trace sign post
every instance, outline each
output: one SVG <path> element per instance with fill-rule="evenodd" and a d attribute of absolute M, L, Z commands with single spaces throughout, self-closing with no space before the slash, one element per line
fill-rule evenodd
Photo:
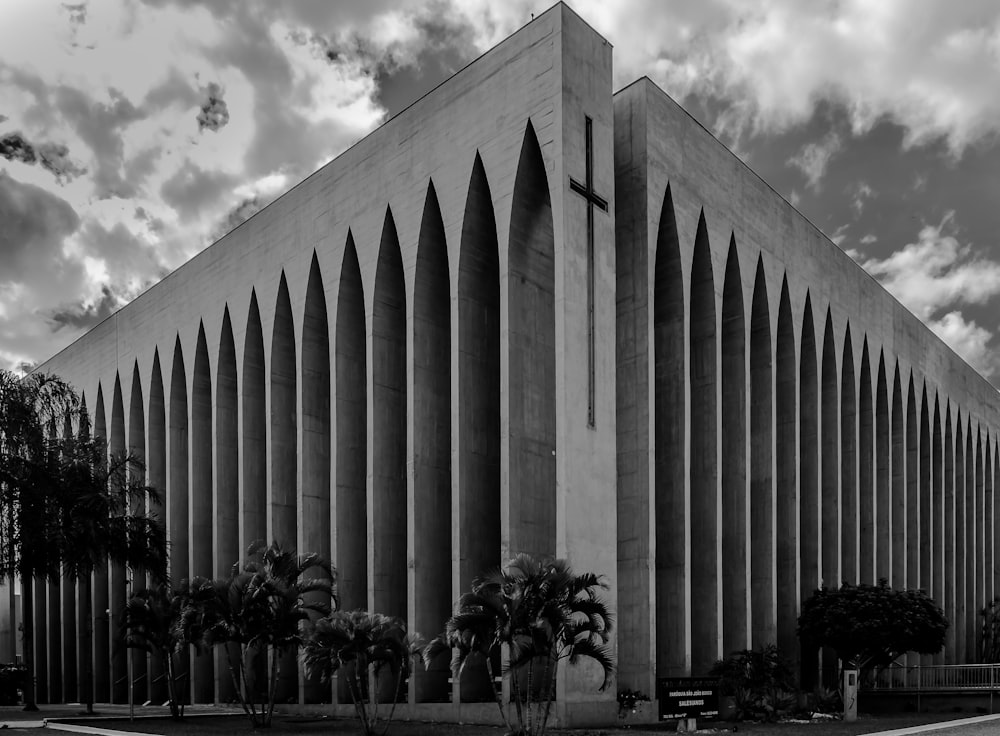
<path fill-rule="evenodd" d="M 657 692 L 660 720 L 680 720 L 678 731 L 692 731 L 697 729 L 697 718 L 714 719 L 719 717 L 719 678 L 660 678 L 657 683 Z"/>

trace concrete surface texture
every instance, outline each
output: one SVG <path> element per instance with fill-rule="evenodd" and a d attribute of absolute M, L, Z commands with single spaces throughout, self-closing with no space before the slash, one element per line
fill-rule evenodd
<path fill-rule="evenodd" d="M 618 685 L 654 693 L 656 676 L 704 673 L 723 652 L 773 642 L 808 675 L 817 663 L 798 663 L 795 621 L 800 600 L 823 582 L 877 580 L 928 589 L 955 622 L 942 662 L 971 661 L 975 655 L 978 605 L 993 596 L 998 409 L 996 391 L 659 89 L 645 78 L 612 95 L 612 47 L 562 3 L 540 16 L 41 366 L 82 390 L 96 433 L 145 457 L 149 483 L 164 489 L 173 578 L 224 574 L 252 540 L 270 539 L 333 559 L 343 608 L 364 607 L 407 617 L 411 630 L 433 636 L 475 576 L 519 552 L 567 557 L 577 570 L 606 574 L 617 621 Z M 95 580 L 95 681 L 83 683 L 78 594 L 72 585 L 37 586 L 36 657 L 41 702 L 77 699 L 91 686 L 98 701 L 125 701 L 127 660 L 115 641 L 126 579 L 115 569 Z M 458 683 L 441 674 L 417 672 L 401 716 L 492 721 L 481 674 L 472 669 Z M 615 687 L 599 693 L 600 673 L 587 665 L 560 670 L 554 715 L 564 725 L 612 723 L 617 717 Z M 345 700 L 346 693 L 306 681 L 293 659 L 283 663 L 279 701 L 312 705 Z M 232 684 L 221 662 L 203 656 L 192 663 L 191 696 L 197 702 L 229 702 Z M 152 665 L 137 658 L 138 700 L 164 697 Z M 0 660 L 18 645 L 8 612 Z"/>

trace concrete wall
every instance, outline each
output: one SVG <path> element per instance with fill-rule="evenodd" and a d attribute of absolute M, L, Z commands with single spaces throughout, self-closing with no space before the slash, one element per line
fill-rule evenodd
<path fill-rule="evenodd" d="M 151 479 L 163 482 L 174 577 L 221 574 L 255 538 L 278 538 L 285 546 L 325 553 L 341 570 L 341 591 L 347 604 L 403 615 L 426 637 L 440 630 L 453 602 L 475 576 L 519 551 L 569 557 L 576 568 L 615 576 L 615 514 L 600 509 L 613 499 L 614 397 L 614 215 L 599 212 L 595 221 L 595 426 L 588 425 L 586 202 L 570 190 L 570 178 L 585 179 L 585 118 L 593 123 L 595 189 L 609 200 L 613 195 L 611 47 L 567 7 L 557 4 L 38 368 L 66 378 L 84 393 L 89 410 L 111 418 L 105 432 L 143 444 Z M 583 666 L 559 677 L 557 717 L 574 701 L 591 718 L 614 720 L 614 691 L 596 694 L 598 673 Z M 485 698 L 482 688 L 449 686 L 447 679 L 418 674 L 408 691 L 412 707 L 459 711 L 458 701 Z M 205 659 L 194 662 L 194 699 L 228 698 L 228 673 Z M 291 660 L 283 672 L 280 697 L 308 703 L 330 702 L 331 692 L 304 682 Z M 122 581 L 111 575 L 109 596 L 120 596 Z M 58 618 L 58 601 L 51 599 L 47 616 Z"/>
<path fill-rule="evenodd" d="M 945 652 L 934 661 L 976 661 L 977 611 L 1000 585 L 995 555 L 998 392 L 849 258 L 650 81 L 643 78 L 615 95 L 618 282 L 618 466 L 620 642 L 636 642 L 621 662 L 621 683 L 652 691 L 655 675 L 703 674 L 717 657 L 745 647 L 776 642 L 784 655 L 798 663 L 795 621 L 800 601 L 818 586 L 887 578 L 894 587 L 923 587 L 939 602 L 955 625 Z M 804 662 L 804 679 L 811 678 L 816 662 Z M 713 472 L 708 476 L 700 469 L 708 455 Z"/>

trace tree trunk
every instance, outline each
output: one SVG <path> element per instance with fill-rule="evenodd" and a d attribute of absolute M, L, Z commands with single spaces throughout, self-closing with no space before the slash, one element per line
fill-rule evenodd
<path fill-rule="evenodd" d="M 84 624 L 84 674 L 82 686 L 86 708 L 86 714 L 94 715 L 93 645 L 93 616 L 92 593 L 92 574 L 85 574 L 80 578 L 81 586 L 80 594 L 83 608 L 82 616 Z"/>
<path fill-rule="evenodd" d="M 26 669 L 26 680 L 24 691 L 25 711 L 37 711 L 38 707 L 35 701 L 35 672 L 33 647 L 34 643 L 33 618 L 34 614 L 33 595 L 33 579 L 29 576 L 21 576 L 22 611 L 23 649 Z"/>

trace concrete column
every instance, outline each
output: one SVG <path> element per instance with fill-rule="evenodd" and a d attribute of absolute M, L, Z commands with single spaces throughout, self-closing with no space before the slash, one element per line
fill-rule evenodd
<path fill-rule="evenodd" d="M 782 655 L 790 661 L 797 671 L 800 661 L 800 646 L 795 632 L 800 603 L 799 575 L 798 571 L 799 545 L 798 426 L 797 366 L 793 319 L 787 281 L 783 278 L 779 304 L 776 339 L 775 392 L 776 521 L 775 530 L 776 543 L 777 645 Z"/>
<path fill-rule="evenodd" d="M 174 585 L 179 586 L 191 573 L 189 565 L 189 441 L 189 422 L 186 373 L 181 343 L 178 335 L 175 343 L 171 373 L 168 411 L 167 458 L 167 530 L 170 547 L 170 575 Z M 190 657 L 180 656 L 177 677 L 182 678 L 188 677 L 190 673 Z M 190 697 L 190 679 L 181 679 L 181 691 Z M 100 667 L 95 662 L 95 673 Z M 95 611 L 98 606 L 95 595 Z"/>
<path fill-rule="evenodd" d="M 906 492 L 905 482 L 906 476 L 904 430 L 904 402 L 901 385 L 898 360 L 893 381 L 891 425 L 891 519 L 892 559 L 890 585 L 895 588 L 904 588 L 906 584 Z"/>
<path fill-rule="evenodd" d="M 126 599 L 126 567 L 119 563 L 110 564 L 108 617 L 109 637 L 108 641 L 111 663 L 111 701 L 117 703 L 127 702 L 128 694 L 128 677 L 127 652 L 120 642 L 119 630 L 120 620 Z M 113 398 L 109 445 L 109 453 L 113 463 L 118 463 L 118 471 L 122 476 L 117 479 L 112 479 L 111 483 L 121 485 L 126 483 L 127 467 L 121 464 L 121 460 L 126 450 L 126 436 L 123 401 L 120 377 L 116 374 Z"/>
<path fill-rule="evenodd" d="M 212 400 L 213 390 L 207 344 L 202 323 L 198 332 L 193 367 L 190 412 L 190 432 L 189 471 L 190 485 L 188 525 L 190 564 L 190 575 L 212 578 L 214 571 L 213 548 L 213 463 Z M 209 703 L 214 701 L 214 678 L 213 657 L 211 653 L 195 654 L 192 681 L 193 703 Z"/>
<path fill-rule="evenodd" d="M 166 516 L 167 470 L 168 463 L 167 442 L 166 406 L 164 396 L 164 387 L 158 352 L 154 352 L 149 392 L 148 425 L 147 475 L 149 484 L 161 494 L 160 500 L 151 502 L 149 509 L 151 516 L 156 517 L 162 524 L 167 522 Z M 151 656 L 149 670 L 148 695 L 153 702 L 164 703 L 167 698 L 167 684 L 165 678 L 166 669 L 165 664 L 159 656 Z M 174 584 L 180 584 L 178 579 Z"/>
<path fill-rule="evenodd" d="M 950 402 L 946 405 L 945 415 L 943 496 L 944 494 L 944 612 L 950 624 L 946 633 L 945 651 L 946 663 L 951 664 L 957 663 L 956 650 L 956 634 L 958 623 L 956 612 L 956 595 L 958 576 L 956 565 L 956 495 L 957 472 L 955 440 L 952 430 L 952 414 Z"/>
<path fill-rule="evenodd" d="M 142 464 L 142 468 L 132 468 L 132 482 L 149 485 L 146 446 L 146 436 L 145 409 L 140 375 L 137 360 L 134 364 L 131 384 L 128 422 L 128 449 Z M 147 653 L 137 649 L 126 650 L 126 655 L 132 661 L 131 672 L 135 702 L 143 703 L 147 700 L 148 687 L 147 674 Z M 132 572 L 131 584 L 125 588 L 126 599 L 146 588 L 146 573 L 142 567 L 136 567 Z M 146 513 L 146 499 L 135 499 L 130 508 L 131 513 L 138 514 Z M 116 615 L 123 616 L 123 610 L 118 610 Z M 115 632 L 116 638 L 120 632 Z"/>
<path fill-rule="evenodd" d="M 840 535 L 840 572 L 837 585 L 845 581 L 855 584 L 859 583 L 859 566 L 858 551 L 859 535 L 858 522 L 859 518 L 858 469 L 858 413 L 856 376 L 850 328 L 848 323 L 845 333 L 841 365 L 840 398 L 840 454 L 841 458 L 840 475 L 841 488 L 840 493 L 841 526 Z"/>
<path fill-rule="evenodd" d="M 810 296 L 807 292 L 803 311 L 799 371 L 799 492 L 800 516 L 799 522 L 800 544 L 800 601 L 810 597 L 820 584 L 820 522 L 819 403 L 819 381 L 814 319 Z M 814 651 L 803 649 L 801 670 L 802 686 L 810 690 L 816 683 L 818 661 Z"/>
<path fill-rule="evenodd" d="M 776 581 L 776 525 L 774 461 L 775 381 L 772 367 L 775 348 L 771 338 L 771 322 L 763 258 L 758 255 L 749 327 L 750 331 L 750 428 L 749 437 L 750 459 L 750 512 L 749 516 L 750 540 L 750 587 L 752 631 L 750 645 L 777 644 Z"/>
<path fill-rule="evenodd" d="M 333 532 L 332 546 L 338 571 L 338 590 L 341 610 L 365 609 L 368 604 L 367 532 L 368 526 L 366 471 L 368 439 L 367 418 L 367 377 L 365 308 L 360 270 L 353 238 L 348 234 L 340 272 L 337 301 L 335 343 L 335 448 L 336 490 L 331 500 L 331 528 Z M 340 703 L 351 703 L 345 681 L 338 681 L 336 697 Z"/>
<path fill-rule="evenodd" d="M 212 505 L 213 533 L 213 577 L 224 579 L 230 575 L 233 564 L 241 559 L 242 553 L 239 537 L 239 437 L 238 390 L 235 346 L 228 304 L 224 309 L 216 368 L 214 416 L 214 463 Z M 236 694 L 225 651 L 217 647 L 215 651 L 215 668 L 214 701 L 222 703 L 232 702 Z"/>
<path fill-rule="evenodd" d="M 407 465 L 413 468 L 407 499 L 407 530 L 409 567 L 407 619 L 411 630 L 430 636 L 441 630 L 451 613 L 452 597 L 451 492 L 452 484 L 451 461 L 452 417 L 451 390 L 451 294 L 445 230 L 433 183 L 428 182 L 417 243 L 413 306 L 408 334 L 411 338 L 412 371 L 408 371 L 412 388 L 408 393 L 409 441 L 410 451 Z M 444 656 L 429 673 L 418 663 L 411 679 L 410 702 L 446 702 L 450 700 L 448 664 Z"/>
<path fill-rule="evenodd" d="M 878 531 L 878 523 L 876 519 L 875 452 L 875 417 L 873 401 L 872 379 L 868 341 L 866 337 L 863 345 L 859 389 L 859 477 L 858 491 L 859 505 L 858 511 L 859 523 L 859 582 L 871 584 L 876 583 L 876 539 Z"/>
<path fill-rule="evenodd" d="M 919 432 L 917 420 L 917 408 L 912 371 L 907 391 L 905 432 L 906 454 L 906 500 L 905 504 L 906 530 L 906 543 L 905 548 L 906 568 L 905 579 L 907 588 L 916 589 L 920 584 L 920 534 L 919 521 L 920 499 L 919 472 Z"/>
<path fill-rule="evenodd" d="M 735 240 L 731 238 L 727 259 L 723 289 L 721 332 L 721 436 L 722 526 L 721 533 L 722 555 L 721 561 L 722 597 L 722 646 L 725 653 L 745 649 L 748 645 L 748 612 L 750 601 L 748 585 L 748 555 L 747 432 L 747 379 L 746 330 L 742 279 Z"/>
<path fill-rule="evenodd" d="M 875 516 L 876 520 L 875 563 L 875 580 L 885 579 L 890 580 L 892 576 L 892 494 L 892 460 L 889 403 L 884 354 L 880 352 L 876 386 L 875 433 Z"/>
<path fill-rule="evenodd" d="M 719 399 L 718 346 L 714 280 L 706 223 L 702 212 L 695 240 L 691 274 L 689 386 L 690 396 L 690 487 L 691 511 L 690 522 L 691 558 L 691 669 L 693 675 L 703 675 L 710 669 L 720 653 L 719 588 L 719 488 L 718 403 Z"/>
<path fill-rule="evenodd" d="M 840 515 L 839 492 L 840 466 L 839 423 L 840 405 L 838 397 L 839 386 L 835 340 L 831 312 L 828 307 L 825 323 L 821 370 L 821 511 L 820 515 L 821 537 L 821 560 L 822 584 L 830 588 L 838 588 L 841 581 L 840 568 Z"/>

